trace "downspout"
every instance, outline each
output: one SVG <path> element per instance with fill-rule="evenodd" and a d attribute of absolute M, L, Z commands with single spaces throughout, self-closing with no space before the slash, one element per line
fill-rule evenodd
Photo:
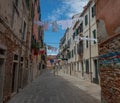
<path fill-rule="evenodd" d="M 90 79 L 92 83 L 92 66 L 91 53 L 91 41 L 89 41 L 89 48 L 90 60 Z M 91 38 L 91 27 L 90 14 L 90 3 L 89 5 L 89 9 L 88 7 L 89 11 L 89 38 Z"/>

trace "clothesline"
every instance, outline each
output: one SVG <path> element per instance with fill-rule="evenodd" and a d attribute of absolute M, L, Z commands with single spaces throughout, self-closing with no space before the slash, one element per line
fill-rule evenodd
<path fill-rule="evenodd" d="M 74 25 L 72 24 L 74 24 L 79 20 L 80 21 L 84 19 L 81 17 L 79 18 L 77 18 L 65 20 L 53 21 L 48 21 L 50 22 L 46 21 L 34 21 L 34 25 L 35 24 L 39 26 L 42 26 L 45 31 L 48 30 L 49 25 L 52 25 L 52 30 L 53 32 L 57 32 L 59 28 L 59 26 L 62 26 L 62 29 L 65 30 L 68 28 L 70 28 L 70 27 Z"/>
<path fill-rule="evenodd" d="M 84 37 L 78 36 L 80 37 L 76 36 L 75 39 L 75 41 L 87 40 L 88 41 L 93 41 L 97 42 L 97 39 L 95 38 Z"/>

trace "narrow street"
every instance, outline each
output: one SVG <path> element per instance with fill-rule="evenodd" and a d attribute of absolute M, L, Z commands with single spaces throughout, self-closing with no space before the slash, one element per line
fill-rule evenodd
<path fill-rule="evenodd" d="M 65 79 L 61 76 L 54 76 L 51 70 L 46 70 L 42 72 L 42 73 L 35 81 L 30 84 L 24 89 L 14 96 L 8 103 L 100 103 L 100 101 L 96 99 L 81 89 L 74 86 L 71 82 L 66 79 Z"/>

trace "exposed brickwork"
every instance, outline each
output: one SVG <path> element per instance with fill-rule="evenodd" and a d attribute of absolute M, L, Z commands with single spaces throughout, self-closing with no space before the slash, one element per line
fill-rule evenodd
<path fill-rule="evenodd" d="M 120 101 L 120 65 L 119 63 L 115 63 L 117 64 L 111 62 L 110 64 L 103 64 L 100 66 L 100 70 L 101 84 L 101 89 L 102 91 L 101 90 L 102 103 L 119 103 Z M 120 50 L 120 35 L 116 35 L 118 36 L 114 37 L 103 43 L 101 43 L 101 45 L 99 47 L 99 53 L 100 55 L 105 54 L 112 52 L 119 52 Z M 110 60 L 110 57 L 108 57 L 107 60 Z"/>
<path fill-rule="evenodd" d="M 102 101 L 106 101 L 106 103 L 119 103 L 120 99 L 120 69 L 108 68 L 101 68 L 100 71 L 101 81 L 101 85 L 102 89 L 101 87 L 102 93 Z"/>
<path fill-rule="evenodd" d="M 4 93 L 3 91 L 4 95 L 3 93 L 4 98 L 3 101 L 5 101 L 9 99 L 11 95 L 11 83 L 12 79 L 11 81 L 12 74 L 13 62 L 13 53 L 19 50 L 19 46 L 16 46 L 18 45 L 14 42 L 17 41 L 18 41 L 13 35 L 9 28 L 5 27 L 5 24 L 4 26 L 5 32 L 4 33 L 0 35 L 1 36 L 0 40 L 0 44 L 5 45 L 7 49 L 6 52 L 6 56 L 5 60 L 6 58 L 5 67 L 5 73 L 4 77 L 5 75 L 4 82 L 4 91 L 3 89 Z M 13 37 L 13 39 L 12 41 L 10 37 Z"/>
<path fill-rule="evenodd" d="M 13 94 L 17 93 L 17 92 L 28 84 L 28 79 L 30 64 L 30 56 L 31 50 L 30 52 L 31 46 L 31 40 L 32 22 L 31 15 L 29 10 L 33 9 L 32 8 L 28 9 L 26 6 L 26 2 L 25 1 L 17 0 L 19 1 L 18 5 L 19 4 L 16 8 L 16 9 L 14 8 L 15 6 L 14 2 L 1 0 L 0 3 L 2 5 L 0 9 L 0 45 L 1 45 L 6 47 L 5 52 L 5 59 L 4 63 L 5 65 L 3 68 L 4 72 L 5 71 L 3 75 L 4 75 L 4 82 L 0 85 L 4 85 L 2 93 L 3 92 L 2 96 L 0 94 L 0 97 L 2 97 L 2 101 L 4 103 L 10 99 Z M 24 26 L 23 27 L 23 22 L 27 23 L 26 24 L 26 26 L 24 36 L 24 41 L 23 39 L 21 40 L 23 30 Z M 13 8 L 16 10 L 14 12 L 14 18 L 12 18 Z M 16 53 L 17 57 L 18 55 L 17 60 L 14 60 L 14 56 Z M 14 20 L 13 24 L 13 28 L 11 25 L 11 19 L 12 19 Z M 22 56 L 23 60 L 22 62 L 23 66 L 21 68 L 21 58 Z M 32 4 L 32 0 L 30 0 L 30 7 Z M 15 66 L 14 68 L 14 63 L 16 63 L 16 68 Z M 20 74 L 19 71 L 22 70 L 22 71 Z M 3 11 L 7 11 L 7 13 L 6 13 Z M 5 19 L 8 18 L 8 20 Z M 11 86 L 15 85 L 14 86 L 14 87 Z M 15 88 L 14 89 L 14 90 L 11 89 Z M 23 17 L 24 14 L 24 19 Z M 3 6 L 4 4 L 4 8 Z M 15 70 L 13 69 L 15 68 Z M 21 83 L 20 81 L 21 79 Z M 10 6 L 7 6 L 8 5 Z M 14 76 L 14 79 L 13 78 Z M 19 78 L 20 77 L 22 78 Z M 14 84 L 13 82 L 14 81 Z"/>
<path fill-rule="evenodd" d="M 101 87 L 101 91 L 102 103 L 120 103 L 120 26 L 120 22 L 119 17 L 120 19 L 120 13 L 118 13 L 120 10 L 120 2 L 119 0 L 115 0 L 117 1 L 115 3 L 114 0 L 96 0 L 96 13 L 98 32 L 99 51 L 99 55 L 100 55 L 99 59 L 100 67 L 100 71 Z"/>

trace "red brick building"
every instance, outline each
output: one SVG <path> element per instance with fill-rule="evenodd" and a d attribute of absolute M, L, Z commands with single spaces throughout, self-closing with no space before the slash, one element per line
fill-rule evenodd
<path fill-rule="evenodd" d="M 31 53 L 31 41 L 32 15 L 32 8 L 33 0 L 0 0 L 0 103 L 7 103 L 5 102 L 9 99 L 21 89 L 25 87 L 28 83 L 29 72 L 31 65 L 31 61 L 30 57 Z"/>
<path fill-rule="evenodd" d="M 40 50 L 41 48 L 45 50 L 45 46 L 43 42 L 44 31 L 43 30 L 42 26 L 36 25 L 38 24 L 33 24 L 33 28 L 32 41 L 32 68 L 33 68 L 32 72 L 33 76 L 33 80 L 39 75 L 40 71 L 43 67 L 43 64 L 45 64 L 45 60 L 43 60 L 45 57 L 45 51 L 44 54 L 40 54 Z M 40 2 L 39 0 L 35 0 L 34 5 L 34 20 L 33 22 L 41 21 L 41 17 L 40 6 Z"/>
<path fill-rule="evenodd" d="M 96 11 L 97 23 L 98 33 L 99 51 L 99 55 L 100 71 L 101 87 L 102 103 L 120 103 L 120 0 L 95 0 L 96 2 Z"/>

